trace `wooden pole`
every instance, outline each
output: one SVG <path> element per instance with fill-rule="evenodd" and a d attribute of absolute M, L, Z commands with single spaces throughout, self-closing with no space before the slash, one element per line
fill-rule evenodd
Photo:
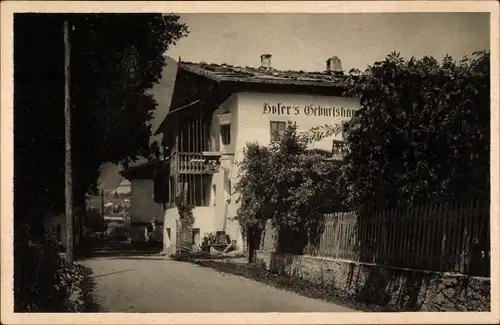
<path fill-rule="evenodd" d="M 104 237 L 105 226 L 104 211 L 105 207 L 104 198 L 104 189 L 101 189 L 101 211 L 102 225 L 101 234 L 101 238 Z"/>
<path fill-rule="evenodd" d="M 72 199 L 72 186 L 71 153 L 71 126 L 70 95 L 70 51 L 69 28 L 67 19 L 64 23 L 64 46 L 65 58 L 64 62 L 65 72 L 65 103 L 64 107 L 65 123 L 65 195 L 66 199 L 65 203 L 66 221 L 66 256 L 69 263 L 73 263 L 73 248 L 74 244 L 73 239 L 73 222 Z"/>

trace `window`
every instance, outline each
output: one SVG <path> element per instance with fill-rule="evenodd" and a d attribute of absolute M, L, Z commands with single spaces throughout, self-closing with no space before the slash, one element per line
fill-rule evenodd
<path fill-rule="evenodd" d="M 196 246 L 200 246 L 200 229 L 198 228 L 193 228 L 192 231 L 192 244 Z"/>
<path fill-rule="evenodd" d="M 271 139 L 273 140 L 277 138 L 275 137 L 280 137 L 284 134 L 286 127 L 286 122 L 282 122 L 272 121 L 270 123 Z"/>
<path fill-rule="evenodd" d="M 226 183 L 226 198 L 225 198 L 227 203 L 229 203 L 231 200 L 231 182 L 229 179 Z"/>
<path fill-rule="evenodd" d="M 203 175 L 203 206 L 211 206 L 211 190 L 212 180 L 213 176 L 211 175 Z"/>
<path fill-rule="evenodd" d="M 332 157 L 335 158 L 341 158 L 345 155 L 346 151 L 346 149 L 345 142 L 336 140 L 333 140 L 332 151 Z"/>
<path fill-rule="evenodd" d="M 220 126 L 220 130 L 222 141 L 223 144 L 226 145 L 230 144 L 231 140 L 231 131 L 230 124 L 226 124 L 228 125 L 222 125 Z"/>
<path fill-rule="evenodd" d="M 168 191 L 168 203 L 174 203 L 176 198 L 177 192 L 174 185 L 175 184 L 175 180 L 174 176 L 170 176 L 169 178 Z"/>
<path fill-rule="evenodd" d="M 179 177 L 179 189 L 176 195 L 181 195 L 184 193 L 187 203 L 198 207 L 201 206 L 210 206 L 211 204 L 210 200 L 212 175 L 190 174 L 180 174 Z"/>
<path fill-rule="evenodd" d="M 212 186 L 211 201 L 211 205 L 214 206 L 216 205 L 216 186 L 214 183 Z"/>

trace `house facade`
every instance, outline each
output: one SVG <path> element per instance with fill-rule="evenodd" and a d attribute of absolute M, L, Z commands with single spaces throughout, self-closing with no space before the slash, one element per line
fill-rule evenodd
<path fill-rule="evenodd" d="M 262 55 L 260 68 L 238 67 L 201 63 L 179 62 L 170 111 L 155 133 L 162 135 L 161 154 L 157 160 L 124 172 L 124 176 L 132 180 L 132 208 L 134 204 L 134 186 L 140 173 L 145 180 L 141 188 L 141 200 L 153 199 L 155 211 L 142 210 L 148 216 L 163 214 L 163 245 L 166 253 L 174 253 L 176 245 L 179 216 L 174 203 L 177 196 L 183 194 L 194 207 L 193 245 L 198 246 L 206 234 L 223 230 L 236 244 L 237 251 L 246 249 L 239 222 L 233 220 L 238 211 L 237 196 L 231 191 L 238 180 L 237 162 L 242 160 L 247 143 L 256 142 L 262 145 L 268 145 L 273 137 L 285 130 L 286 122 L 295 122 L 299 131 L 305 131 L 320 125 L 335 125 L 348 121 L 360 107 L 359 100 L 342 96 L 345 86 L 340 60 L 334 57 L 328 60 L 325 72 L 279 71 L 272 68 L 270 55 Z M 312 148 L 332 153 L 332 157 L 340 158 L 342 149 L 342 135 L 338 133 L 311 145 Z"/>
<path fill-rule="evenodd" d="M 163 204 L 155 201 L 155 183 L 152 177 L 154 164 L 145 164 L 134 167 L 126 171 L 126 177 L 130 177 L 131 185 L 131 203 L 130 239 L 133 244 L 139 243 L 144 243 L 147 239 L 147 226 L 153 223 L 156 223 L 155 232 L 156 230 L 155 238 L 162 238 L 163 234 L 163 226 L 165 210 Z"/>

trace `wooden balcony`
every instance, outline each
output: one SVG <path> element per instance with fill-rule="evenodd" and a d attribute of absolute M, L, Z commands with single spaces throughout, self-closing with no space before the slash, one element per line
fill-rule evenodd
<path fill-rule="evenodd" d="M 172 159 L 177 163 L 173 166 L 173 170 L 181 174 L 215 174 L 218 170 L 218 162 L 207 158 L 207 156 L 200 152 L 198 153 L 181 153 L 183 152 L 177 154 L 177 159 Z"/>

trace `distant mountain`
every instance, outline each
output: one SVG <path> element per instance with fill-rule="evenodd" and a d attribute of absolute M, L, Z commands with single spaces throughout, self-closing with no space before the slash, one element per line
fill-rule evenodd
<path fill-rule="evenodd" d="M 124 178 L 120 175 L 121 167 L 111 163 L 106 163 L 101 166 L 100 175 L 98 182 L 98 186 L 100 190 L 103 189 L 105 193 L 109 193 L 118 187 Z"/>

